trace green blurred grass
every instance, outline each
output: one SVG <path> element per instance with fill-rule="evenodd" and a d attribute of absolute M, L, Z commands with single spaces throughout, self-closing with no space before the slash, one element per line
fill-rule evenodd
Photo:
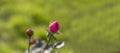
<path fill-rule="evenodd" d="M 120 53 L 119 48 L 120 50 L 120 23 L 120 0 L 0 0 L 0 44 L 1 48 L 0 49 L 0 53 L 22 53 L 27 49 L 27 45 L 26 41 L 27 37 L 26 38 L 25 33 L 26 29 L 30 27 L 31 28 L 35 31 L 34 38 L 38 38 L 42 39 L 41 37 L 46 35 L 46 30 L 48 27 L 49 23 L 55 20 L 58 20 L 60 23 L 61 29 L 60 31 L 64 34 L 60 36 L 55 35 L 58 39 L 59 40 L 65 40 L 65 45 L 64 47 L 60 49 L 56 49 L 56 51 L 63 53 Z"/>

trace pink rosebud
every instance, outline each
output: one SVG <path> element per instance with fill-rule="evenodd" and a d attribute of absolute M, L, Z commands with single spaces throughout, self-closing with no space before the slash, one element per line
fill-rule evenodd
<path fill-rule="evenodd" d="M 49 31 L 53 33 L 57 33 L 60 27 L 59 26 L 59 22 L 57 21 L 52 22 L 49 26 Z"/>
<path fill-rule="evenodd" d="M 27 36 L 30 37 L 33 35 L 33 30 L 31 29 L 27 29 L 26 32 Z"/>

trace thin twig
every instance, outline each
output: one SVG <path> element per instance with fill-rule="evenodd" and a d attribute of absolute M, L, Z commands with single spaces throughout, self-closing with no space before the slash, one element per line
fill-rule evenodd
<path fill-rule="evenodd" d="M 44 53 L 45 50 L 49 44 L 51 40 L 52 36 L 51 34 L 47 43 L 42 52 L 43 53 Z"/>
<path fill-rule="evenodd" d="M 29 42 L 31 41 L 31 37 L 29 37 L 28 48 L 28 53 L 31 53 L 30 48 L 30 46 Z"/>

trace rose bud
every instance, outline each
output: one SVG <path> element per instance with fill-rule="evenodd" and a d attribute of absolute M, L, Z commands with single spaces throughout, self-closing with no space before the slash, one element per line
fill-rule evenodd
<path fill-rule="evenodd" d="M 38 43 L 38 39 L 30 39 L 29 42 L 30 47 L 31 45 L 36 44 Z"/>
<path fill-rule="evenodd" d="M 59 26 L 59 22 L 57 21 L 52 22 L 49 26 L 49 31 L 52 33 L 57 33 L 60 27 Z"/>
<path fill-rule="evenodd" d="M 27 29 L 26 32 L 27 36 L 30 37 L 33 35 L 33 30 L 31 29 Z"/>

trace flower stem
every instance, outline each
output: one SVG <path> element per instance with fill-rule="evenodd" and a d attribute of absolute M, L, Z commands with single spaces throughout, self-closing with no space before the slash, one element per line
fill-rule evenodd
<path fill-rule="evenodd" d="M 31 37 L 29 37 L 28 48 L 28 53 L 31 53 L 30 48 L 30 44 L 29 43 L 31 39 Z"/>
<path fill-rule="evenodd" d="M 49 40 L 48 41 L 46 45 L 43 49 L 42 53 L 44 53 L 45 50 L 48 46 L 51 40 L 53 34 L 50 34 Z"/>

